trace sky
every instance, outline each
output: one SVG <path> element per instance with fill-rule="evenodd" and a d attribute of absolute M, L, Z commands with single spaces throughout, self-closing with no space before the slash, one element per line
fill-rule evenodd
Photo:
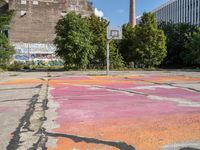
<path fill-rule="evenodd" d="M 97 13 L 101 16 L 103 16 L 110 21 L 110 26 L 120 26 L 123 24 L 128 22 L 129 16 L 129 0 L 90 0 L 92 1 Z M 145 11 L 147 12 L 152 10 L 157 7 L 166 2 L 168 0 L 136 0 L 136 15 L 138 16 L 142 15 Z"/>

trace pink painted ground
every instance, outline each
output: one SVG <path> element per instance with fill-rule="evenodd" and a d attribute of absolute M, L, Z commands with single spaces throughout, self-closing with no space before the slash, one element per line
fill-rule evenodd
<path fill-rule="evenodd" d="M 196 78 L 179 76 L 167 77 L 169 76 L 127 76 L 129 77 L 120 76 L 116 77 L 80 77 L 56 78 L 50 81 L 50 86 L 52 89 L 50 92 L 53 101 L 59 105 L 56 111 L 58 115 L 55 122 L 60 126 L 56 128 L 55 127 L 54 132 L 69 135 L 73 135 L 81 137 L 92 138 L 104 141 L 121 141 L 136 148 L 138 150 L 157 150 L 162 148 L 166 145 L 185 142 L 200 142 L 200 92 L 191 89 L 176 87 L 173 83 L 194 83 L 200 82 L 200 78 Z M 116 147 L 100 143 L 89 143 L 82 141 L 73 141 L 72 139 L 68 138 L 59 137 L 56 144 L 48 149 L 59 150 L 70 149 L 91 150 L 104 150 L 117 149 Z M 170 85 L 164 83 L 172 83 Z"/>

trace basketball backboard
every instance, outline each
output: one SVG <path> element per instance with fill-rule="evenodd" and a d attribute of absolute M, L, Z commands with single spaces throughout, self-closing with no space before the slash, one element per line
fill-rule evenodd
<path fill-rule="evenodd" d="M 108 40 L 115 39 L 122 39 L 122 28 L 120 27 L 108 27 L 107 30 L 107 38 Z"/>

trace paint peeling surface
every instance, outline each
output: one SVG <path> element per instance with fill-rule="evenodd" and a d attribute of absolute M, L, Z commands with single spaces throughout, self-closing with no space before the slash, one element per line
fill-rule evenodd
<path fill-rule="evenodd" d="M 31 78 L 23 76 L 17 76 L 22 73 L 0 73 L 0 129 L 0 150 L 11 150 L 22 149 L 26 150 L 31 147 L 34 142 L 30 135 L 34 134 L 37 130 L 34 125 L 39 122 L 37 117 L 33 120 L 35 108 L 34 103 L 36 103 L 39 92 L 41 87 L 46 81 L 39 79 L 40 77 L 36 78 L 35 76 Z M 47 74 L 41 73 L 40 75 L 43 76 Z M 28 130 L 32 130 L 29 133 Z"/>
<path fill-rule="evenodd" d="M 200 150 L 200 73 L 180 72 L 133 72 L 126 75 L 122 72 L 112 74 L 116 76 L 87 76 L 88 72 L 83 73 L 71 72 L 5 72 L 0 74 L 0 117 L 1 121 L 0 126 L 0 149 L 17 150 L 83 150 Z"/>
<path fill-rule="evenodd" d="M 171 149 L 176 150 L 188 148 L 200 149 L 200 77 L 156 75 L 131 75 L 129 76 L 118 76 L 108 77 L 100 76 L 68 77 L 52 78 L 49 82 L 49 98 L 48 109 L 46 113 L 47 119 L 44 126 L 48 140 L 46 144 L 49 150 L 119 150 L 157 150 L 161 149 L 164 150 Z"/>

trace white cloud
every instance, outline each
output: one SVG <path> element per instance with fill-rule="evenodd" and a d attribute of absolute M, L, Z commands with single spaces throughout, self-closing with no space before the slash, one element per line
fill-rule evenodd
<path fill-rule="evenodd" d="M 103 11 L 99 10 L 96 8 L 95 9 L 95 15 L 102 18 L 103 16 L 104 18 L 104 14 Z"/>

